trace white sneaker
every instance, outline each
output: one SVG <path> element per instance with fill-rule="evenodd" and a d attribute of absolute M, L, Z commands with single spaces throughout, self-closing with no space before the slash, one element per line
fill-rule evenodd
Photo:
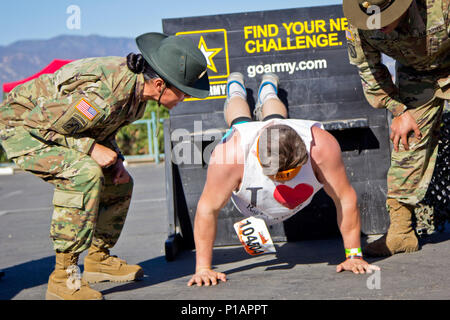
<path fill-rule="evenodd" d="M 240 85 L 244 91 L 244 92 L 246 96 L 246 91 L 245 87 L 244 78 L 243 74 L 239 72 L 234 72 L 230 74 L 227 79 L 226 91 L 227 97 L 224 104 L 224 119 L 225 117 L 225 111 L 227 107 L 231 97 L 229 95 L 229 88 L 231 84 L 236 83 Z"/>
<path fill-rule="evenodd" d="M 262 88 L 266 85 L 272 85 L 274 89 L 276 95 L 278 92 L 279 78 L 276 74 L 272 73 L 267 73 L 265 74 L 264 74 L 259 87 L 258 92 L 258 96 L 254 111 L 255 116 L 258 121 L 262 121 L 263 119 L 262 110 L 263 104 L 260 97 L 261 92 Z"/>

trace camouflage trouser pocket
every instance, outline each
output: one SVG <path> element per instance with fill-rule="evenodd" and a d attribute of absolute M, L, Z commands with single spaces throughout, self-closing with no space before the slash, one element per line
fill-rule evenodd
<path fill-rule="evenodd" d="M 53 200 L 53 205 L 63 207 L 74 208 L 83 209 L 84 205 L 84 195 L 82 192 L 72 191 L 67 191 L 55 189 Z"/>
<path fill-rule="evenodd" d="M 81 252 L 87 249 L 91 242 L 95 230 L 96 212 L 84 211 L 86 195 L 83 192 L 55 189 L 53 200 L 54 210 L 52 218 L 50 235 L 53 240 L 54 250 L 61 252 Z"/>

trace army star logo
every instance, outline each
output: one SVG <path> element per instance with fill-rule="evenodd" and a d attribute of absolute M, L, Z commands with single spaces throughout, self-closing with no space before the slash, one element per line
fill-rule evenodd
<path fill-rule="evenodd" d="M 177 37 L 181 35 L 190 38 L 194 42 L 205 58 L 207 63 L 204 69 L 208 71 L 208 78 L 210 82 L 210 95 L 206 99 L 226 99 L 226 88 L 227 78 L 230 73 L 230 69 L 228 47 L 227 30 L 223 29 L 209 29 L 207 30 L 201 30 L 181 31 L 176 33 Z M 183 101 L 197 101 L 197 98 L 187 98 Z"/>
<path fill-rule="evenodd" d="M 216 55 L 223 49 L 221 48 L 213 48 L 209 49 L 206 45 L 205 41 L 203 36 L 201 36 L 198 47 L 205 57 L 207 61 L 208 67 L 210 69 L 216 73 L 217 73 L 217 69 L 212 58 Z"/>

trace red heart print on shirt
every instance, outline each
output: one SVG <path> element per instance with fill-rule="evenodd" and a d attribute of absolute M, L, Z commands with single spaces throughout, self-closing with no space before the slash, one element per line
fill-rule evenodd
<path fill-rule="evenodd" d="M 285 207 L 291 209 L 295 208 L 307 200 L 313 193 L 315 189 L 311 185 L 302 183 L 292 188 L 286 185 L 278 185 L 275 189 L 273 196 L 274 196 L 275 200 Z"/>

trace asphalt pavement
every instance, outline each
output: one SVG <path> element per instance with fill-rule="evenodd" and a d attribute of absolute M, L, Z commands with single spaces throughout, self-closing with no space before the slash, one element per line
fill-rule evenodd
<path fill-rule="evenodd" d="M 101 283 L 91 285 L 95 289 L 101 291 L 106 300 L 303 300 L 383 300 L 450 299 L 450 278 L 448 268 L 450 260 L 450 228 L 429 238 L 416 253 L 395 255 L 391 257 L 367 260 L 381 268 L 380 272 L 356 275 L 349 272 L 336 273 L 335 268 L 343 259 L 343 246 L 340 238 L 284 243 L 276 243 L 277 253 L 251 257 L 239 246 L 214 248 L 214 265 L 216 269 L 227 274 L 228 281 L 212 287 L 188 287 L 187 283 L 194 270 L 195 251 L 183 251 L 174 262 L 165 261 L 164 244 L 167 237 L 167 212 L 165 198 L 165 175 L 164 164 L 140 164 L 127 167 L 135 180 L 134 194 L 124 230 L 116 246 L 111 252 L 133 264 L 140 264 L 146 273 L 142 281 L 123 283 Z M 0 268 L 5 274 L 0 280 L 0 300 L 44 300 L 48 278 L 54 267 L 54 254 L 49 236 L 49 228 L 52 212 L 51 202 L 53 194 L 51 185 L 28 173 L 17 171 L 12 175 L 0 175 Z M 80 256 L 80 267 L 82 268 L 85 252 Z"/>

